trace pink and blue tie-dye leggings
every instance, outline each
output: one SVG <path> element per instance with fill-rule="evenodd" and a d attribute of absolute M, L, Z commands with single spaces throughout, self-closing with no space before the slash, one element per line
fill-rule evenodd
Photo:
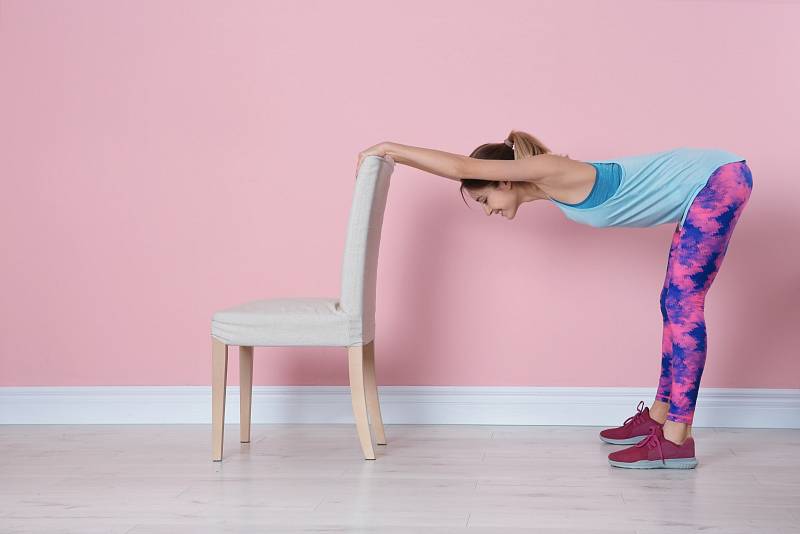
<path fill-rule="evenodd" d="M 707 338 L 704 314 L 705 297 L 720 268 L 735 226 L 752 190 L 752 176 L 746 160 L 719 166 L 692 202 L 682 228 L 677 225 L 673 235 L 668 259 L 667 270 L 660 301 L 663 320 L 662 365 L 656 400 L 669 403 L 668 420 L 692 424 L 700 381 L 706 358 Z"/>

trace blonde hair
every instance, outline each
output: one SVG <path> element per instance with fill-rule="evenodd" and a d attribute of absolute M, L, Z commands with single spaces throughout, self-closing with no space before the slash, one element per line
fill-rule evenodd
<path fill-rule="evenodd" d="M 505 141 L 497 143 L 484 143 L 473 150 L 469 157 L 484 159 L 518 160 L 542 154 L 552 153 L 550 149 L 536 137 L 526 132 L 512 129 Z M 461 179 L 461 185 L 460 190 L 462 198 L 467 203 L 462 190 L 478 190 L 490 185 L 497 187 L 499 182 L 495 180 L 471 179 Z M 568 158 L 568 155 L 558 154 Z M 506 143 L 513 144 L 513 148 Z"/>

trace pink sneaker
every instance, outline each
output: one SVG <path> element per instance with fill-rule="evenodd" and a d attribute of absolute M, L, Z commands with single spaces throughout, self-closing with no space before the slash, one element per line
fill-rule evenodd
<path fill-rule="evenodd" d="M 647 438 L 633 446 L 608 454 L 609 462 L 612 466 L 630 468 L 659 468 L 688 469 L 695 468 L 698 462 L 695 456 L 695 449 L 693 437 L 687 437 L 682 444 L 678 445 L 668 440 L 664 437 L 662 425 L 653 428 Z"/>
<path fill-rule="evenodd" d="M 633 444 L 637 443 L 648 436 L 652 428 L 657 427 L 663 427 L 663 424 L 651 418 L 649 414 L 649 408 L 644 406 L 644 401 L 640 401 L 637 407 L 637 413 L 624 421 L 623 426 L 614 428 L 605 429 L 600 432 L 600 439 L 608 443 L 621 445 L 628 444 Z"/>

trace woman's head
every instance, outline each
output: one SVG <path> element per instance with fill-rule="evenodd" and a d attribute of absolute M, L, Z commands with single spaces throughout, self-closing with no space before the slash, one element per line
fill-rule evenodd
<path fill-rule="evenodd" d="M 483 206 L 487 214 L 499 213 L 509 219 L 513 219 L 519 206 L 524 200 L 523 195 L 530 192 L 531 183 L 524 181 L 502 181 L 475 179 L 461 179 L 460 191 L 465 203 L 463 192 L 466 189 L 472 198 Z M 496 143 L 484 143 L 471 152 L 470 157 L 481 159 L 503 159 L 508 160 L 521 159 L 551 152 L 545 145 L 534 136 L 522 131 L 512 130 L 504 142 Z"/>

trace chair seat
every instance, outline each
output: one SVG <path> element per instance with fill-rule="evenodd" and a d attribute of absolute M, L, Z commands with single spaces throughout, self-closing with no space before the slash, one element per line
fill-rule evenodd
<path fill-rule="evenodd" d="M 274 298 L 251 301 L 215 312 L 212 317 L 211 330 L 212 335 L 229 345 L 250 346 L 353 346 L 365 344 L 372 340 L 364 340 L 361 316 L 347 314 L 341 309 L 339 299 L 335 298 Z"/>

